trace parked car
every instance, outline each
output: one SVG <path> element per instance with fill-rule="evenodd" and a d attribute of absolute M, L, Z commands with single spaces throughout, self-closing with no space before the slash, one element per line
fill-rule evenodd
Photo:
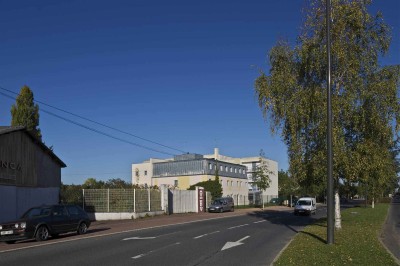
<path fill-rule="evenodd" d="M 221 197 L 223 198 L 218 198 L 214 200 L 210 206 L 208 207 L 208 211 L 211 212 L 215 212 L 234 211 L 234 203 L 233 198 L 229 197 Z"/>
<path fill-rule="evenodd" d="M 42 205 L 44 206 L 34 207 L 24 213 L 19 220 L 3 223 L 0 224 L 0 241 L 12 244 L 19 240 L 34 239 L 38 241 L 43 241 L 47 240 L 49 236 L 56 237 L 60 234 L 77 231 L 77 234 L 85 234 L 91 223 L 91 222 L 86 212 L 78 206 L 74 205 Z"/>
<path fill-rule="evenodd" d="M 305 197 L 298 199 L 298 200 L 295 206 L 294 213 L 295 215 L 304 214 L 310 215 L 311 214 L 316 214 L 316 199 L 311 197 Z"/>
<path fill-rule="evenodd" d="M 281 198 L 272 198 L 269 203 L 277 205 L 282 205 L 283 201 L 283 199 Z"/>

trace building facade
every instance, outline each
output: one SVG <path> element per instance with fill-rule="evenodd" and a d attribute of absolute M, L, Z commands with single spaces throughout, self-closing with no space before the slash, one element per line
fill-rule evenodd
<path fill-rule="evenodd" d="M 235 200 L 235 204 L 247 204 L 249 191 L 258 191 L 257 187 L 254 187 L 252 178 L 258 166 L 263 163 L 267 165 L 271 182 L 269 188 L 261 192 L 263 196 L 277 197 L 278 193 L 278 162 L 269 159 L 258 157 L 250 157 L 238 158 L 221 155 L 216 147 L 213 154 L 206 155 L 190 154 L 178 155 L 171 159 L 159 160 L 161 159 L 150 159 L 142 163 L 132 164 L 132 184 L 136 185 L 151 186 L 155 186 L 166 185 L 182 189 L 186 189 L 199 182 L 210 180 L 215 180 L 216 173 L 218 172 L 219 180 L 222 186 L 223 192 L 223 196 L 232 196 Z"/>
<path fill-rule="evenodd" d="M 249 192 L 260 192 L 265 198 L 278 197 L 278 162 L 270 159 L 259 156 L 247 157 L 243 157 L 239 158 L 231 157 L 219 154 L 219 148 L 214 148 L 214 154 L 204 155 L 205 158 L 212 158 L 220 161 L 224 161 L 242 165 L 246 167 L 246 171 L 248 188 Z M 268 189 L 261 191 L 253 183 L 253 176 L 256 174 L 257 168 L 264 164 L 268 170 L 268 174 L 271 181 Z"/>
<path fill-rule="evenodd" d="M 160 160 L 151 159 L 142 163 L 132 165 L 132 182 L 134 185 L 155 186 L 166 185 L 181 189 L 187 189 L 192 185 L 205 181 L 211 180 L 215 180 L 217 173 L 223 190 L 223 196 L 232 196 L 238 204 L 247 204 L 248 190 L 248 184 L 246 170 L 245 166 L 228 162 L 219 161 L 211 158 L 206 158 L 202 155 L 196 154 L 185 154 L 176 156 L 172 159 Z"/>
<path fill-rule="evenodd" d="M 23 127 L 7 127 L 1 126 L 0 131 L 0 212 L 0 222 L 18 218 L 30 207 L 37 205 L 58 203 L 61 183 L 61 168 L 67 166 L 46 146 L 42 142 Z"/>

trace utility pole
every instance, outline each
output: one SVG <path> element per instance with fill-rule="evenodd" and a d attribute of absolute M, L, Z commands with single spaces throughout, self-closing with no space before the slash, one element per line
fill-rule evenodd
<path fill-rule="evenodd" d="M 333 179 L 333 163 L 332 140 L 332 115 L 331 92 L 331 49 L 330 30 L 331 20 L 330 16 L 331 12 L 331 0 L 326 0 L 326 23 L 327 57 L 327 121 L 328 119 L 327 128 L 327 184 L 327 244 L 334 244 L 334 207 L 333 188 L 334 184 Z"/>

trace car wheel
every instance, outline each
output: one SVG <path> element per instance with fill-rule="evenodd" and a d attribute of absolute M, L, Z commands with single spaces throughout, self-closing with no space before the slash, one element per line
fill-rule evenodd
<path fill-rule="evenodd" d="M 47 240 L 49 236 L 49 232 L 47 227 L 45 226 L 40 226 L 37 231 L 35 237 L 36 241 L 43 241 Z"/>
<path fill-rule="evenodd" d="M 233 212 L 234 212 L 234 207 L 232 207 L 230 211 Z"/>
<path fill-rule="evenodd" d="M 88 228 L 85 222 L 81 222 L 83 223 L 80 223 L 79 228 L 78 226 L 77 234 L 84 234 L 86 233 Z"/>

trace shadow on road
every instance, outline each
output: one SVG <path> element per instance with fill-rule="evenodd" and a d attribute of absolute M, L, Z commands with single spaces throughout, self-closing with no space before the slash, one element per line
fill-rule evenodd
<path fill-rule="evenodd" d="M 323 227 L 327 227 L 321 224 L 327 219 L 322 217 L 322 215 L 299 216 L 295 216 L 291 210 L 287 211 L 265 210 L 261 211 L 256 211 L 248 215 L 264 219 L 268 221 L 273 224 L 276 224 L 284 226 L 296 233 L 306 234 L 326 244 L 326 240 L 316 235 L 306 232 L 301 231 L 305 226 L 319 222 L 321 222 L 316 225 Z"/>

